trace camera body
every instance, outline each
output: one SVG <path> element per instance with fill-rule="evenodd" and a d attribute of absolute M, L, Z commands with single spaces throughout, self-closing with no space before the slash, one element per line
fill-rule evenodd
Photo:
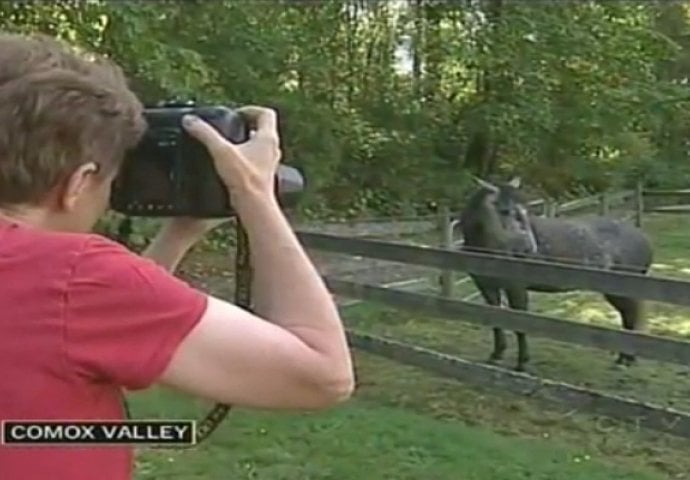
<path fill-rule="evenodd" d="M 224 106 L 197 106 L 192 103 L 168 102 L 158 107 L 145 109 L 144 114 L 148 127 L 140 142 L 126 154 L 122 167 L 113 184 L 110 205 L 113 210 L 129 216 L 158 217 L 172 217 L 187 216 L 199 218 L 214 218 L 235 216 L 235 212 L 230 202 L 227 188 L 218 175 L 212 158 L 203 144 L 188 134 L 180 122 L 185 114 L 196 115 L 210 124 L 232 143 L 239 144 L 250 139 L 250 129 L 245 118 L 235 110 Z M 294 206 L 304 186 L 304 180 L 298 169 L 280 164 L 276 174 L 275 193 L 280 205 L 285 208 Z"/>

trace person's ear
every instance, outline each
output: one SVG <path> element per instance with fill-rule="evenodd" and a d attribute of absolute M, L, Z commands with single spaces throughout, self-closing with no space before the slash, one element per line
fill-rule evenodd
<path fill-rule="evenodd" d="M 99 165 L 93 162 L 88 162 L 77 168 L 67 179 L 64 185 L 60 201 L 60 206 L 66 210 L 73 210 L 84 193 L 92 187 L 99 169 Z"/>

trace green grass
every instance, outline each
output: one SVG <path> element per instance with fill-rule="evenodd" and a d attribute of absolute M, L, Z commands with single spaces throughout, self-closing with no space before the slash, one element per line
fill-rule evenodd
<path fill-rule="evenodd" d="M 566 478 L 570 480 L 656 480 L 664 477 L 651 472 L 636 472 L 606 463 L 602 458 L 594 458 L 586 451 L 567 448 L 542 439 L 514 439 L 501 436 L 484 429 L 441 420 L 399 409 L 356 400 L 345 406 L 326 413 L 307 415 L 266 414 L 242 412 L 234 414 L 208 445 L 186 452 L 165 451 L 149 452 L 141 458 L 138 479 L 180 478 L 191 479 L 258 479 L 313 480 L 366 478 L 375 479 L 417 480 L 421 478 L 478 480 L 541 479 Z M 139 403 L 138 408 L 146 408 L 146 404 Z M 154 411 L 156 406 L 152 404 L 148 408 Z"/>
<path fill-rule="evenodd" d="M 148 450 L 139 455 L 137 480 L 165 478 L 292 480 L 350 479 L 360 475 L 366 479 L 502 480 L 527 479 L 657 480 L 690 478 L 689 441 L 638 429 L 634 426 L 498 392 L 486 391 L 366 354 L 355 353 L 359 386 L 354 400 L 343 407 L 319 414 L 299 415 L 236 411 L 205 444 L 188 451 Z M 615 354 L 529 337 L 534 369 L 539 375 L 631 397 L 690 410 L 690 380 L 687 369 L 642 359 L 641 365 L 623 372 L 612 365 Z M 411 342 L 476 360 L 485 360 L 491 349 L 490 330 L 456 321 L 425 318 L 364 303 L 346 311 L 347 323 L 359 329 Z M 662 216 L 645 220 L 645 229 L 652 234 L 657 252 L 654 274 L 690 277 L 690 255 L 685 254 L 690 243 L 690 217 Z M 620 327 L 611 308 L 595 294 L 534 295 L 533 310 L 581 321 Z M 133 412 L 136 417 L 186 418 L 202 416 L 207 406 L 158 389 L 133 396 Z M 654 303 L 649 305 L 650 327 L 656 334 L 688 336 L 688 309 Z M 506 367 L 513 364 L 515 351 L 513 347 L 506 358 Z M 219 276 L 227 284 L 227 273 Z M 212 279 L 206 284 L 215 291 Z"/>

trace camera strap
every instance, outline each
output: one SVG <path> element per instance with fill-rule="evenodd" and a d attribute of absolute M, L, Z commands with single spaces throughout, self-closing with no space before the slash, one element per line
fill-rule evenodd
<path fill-rule="evenodd" d="M 236 305 L 251 312 L 251 287 L 253 276 L 253 272 L 251 262 L 249 241 L 247 233 L 238 216 L 236 219 L 236 246 L 235 269 L 235 290 L 234 301 Z M 200 443 L 209 437 L 223 421 L 227 416 L 232 407 L 229 405 L 218 403 L 207 414 L 199 423 L 196 435 L 196 443 Z"/>

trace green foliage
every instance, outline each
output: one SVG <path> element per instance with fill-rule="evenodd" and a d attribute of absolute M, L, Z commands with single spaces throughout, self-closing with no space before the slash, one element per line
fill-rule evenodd
<path fill-rule="evenodd" d="M 303 216 L 344 217 L 421 212 L 441 200 L 460 203 L 471 173 L 487 176 L 521 174 L 530 187 L 554 197 L 627 185 L 643 176 L 652 186 L 684 184 L 689 178 L 687 137 L 690 131 L 686 82 L 690 67 L 688 8 L 676 2 L 526 2 L 514 0 L 486 0 L 472 3 L 417 0 L 394 2 L 331 1 L 315 2 L 162 1 L 146 3 L 128 1 L 76 0 L 59 2 L 4 2 L 0 7 L 0 25 L 8 31 L 39 31 L 63 38 L 79 47 L 107 54 L 125 68 L 133 87 L 146 103 L 174 96 L 193 97 L 202 102 L 257 103 L 276 106 L 281 112 L 285 161 L 304 169 L 309 188 L 300 208 Z M 402 44 L 408 45 L 408 69 L 401 72 L 399 58 Z"/>

